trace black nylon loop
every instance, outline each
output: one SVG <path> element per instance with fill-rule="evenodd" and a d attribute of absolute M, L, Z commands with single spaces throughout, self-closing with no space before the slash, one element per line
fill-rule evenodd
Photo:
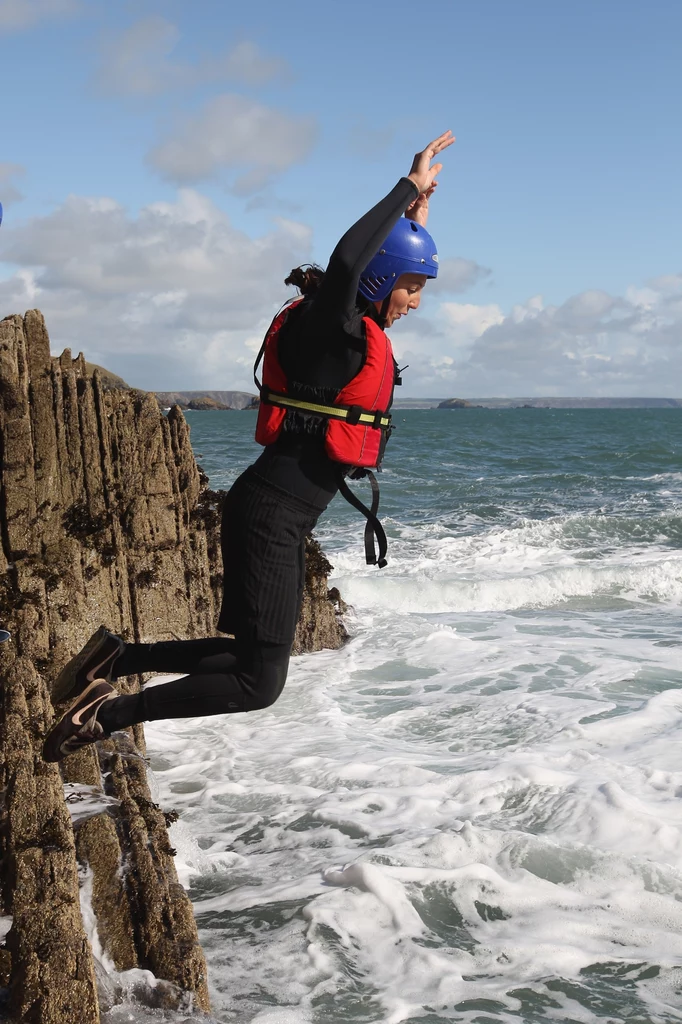
<path fill-rule="evenodd" d="M 364 534 L 366 564 L 371 565 L 375 564 L 380 568 L 386 567 L 387 562 L 386 557 L 388 544 L 385 532 L 382 525 L 377 516 L 380 494 L 379 485 L 374 474 L 369 470 L 365 470 L 365 475 L 369 478 L 372 490 L 372 499 L 371 508 L 367 507 L 347 485 L 343 470 L 340 466 L 338 477 L 340 491 L 344 498 L 359 511 L 367 519 Z M 375 537 L 378 547 L 378 558 L 375 547 Z"/>
<path fill-rule="evenodd" d="M 267 338 L 267 334 L 261 346 L 254 364 L 253 375 L 254 382 L 258 390 L 260 395 L 264 389 L 262 384 L 257 375 L 258 368 L 264 355 Z"/>

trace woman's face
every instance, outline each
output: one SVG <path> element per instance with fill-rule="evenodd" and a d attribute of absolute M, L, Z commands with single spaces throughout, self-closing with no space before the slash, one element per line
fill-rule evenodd
<path fill-rule="evenodd" d="M 390 300 L 386 317 L 386 327 L 390 328 L 400 317 L 405 316 L 412 309 L 417 309 L 420 303 L 421 292 L 427 280 L 426 275 L 415 273 L 408 273 L 400 276 L 390 295 Z M 383 302 L 382 299 L 374 302 L 374 304 L 380 313 Z"/>

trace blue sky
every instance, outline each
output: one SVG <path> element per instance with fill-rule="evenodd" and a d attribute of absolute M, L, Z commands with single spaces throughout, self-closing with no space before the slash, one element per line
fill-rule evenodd
<path fill-rule="evenodd" d="M 0 195 L 6 214 L 0 233 L 0 317 L 37 305 L 45 313 L 55 352 L 67 345 L 123 375 L 133 385 L 149 388 L 250 388 L 249 364 L 268 320 L 288 293 L 280 282 L 293 264 L 313 259 L 324 264 L 340 233 L 408 171 L 413 152 L 448 127 L 459 141 L 447 152 L 429 223 L 444 267 L 440 281 L 426 288 L 422 308 L 392 332 L 396 351 L 409 364 L 405 393 L 435 397 L 545 394 L 680 395 L 682 324 L 681 191 L 682 4 L 674 0 L 551 0 L 435 0 L 430 4 L 319 0 L 232 6 L 207 0 L 127 3 L 84 0 L 0 0 L 0 88 L 5 99 L 0 147 Z"/>

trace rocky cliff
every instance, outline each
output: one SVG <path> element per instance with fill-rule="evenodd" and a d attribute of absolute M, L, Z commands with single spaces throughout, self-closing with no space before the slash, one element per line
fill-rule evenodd
<path fill-rule="evenodd" d="M 153 392 L 162 408 L 167 408 L 177 404 L 180 408 L 200 409 L 228 409 L 237 410 L 252 409 L 258 406 L 258 397 L 249 393 L 235 391 L 173 391 L 169 392 Z"/>
<path fill-rule="evenodd" d="M 188 898 L 177 879 L 167 829 L 173 809 L 156 807 L 148 790 L 143 729 L 139 726 L 68 757 L 59 768 L 41 761 L 42 738 L 54 719 L 49 687 L 63 665 L 101 622 L 135 642 L 215 634 L 216 604 L 222 582 L 218 542 L 221 495 L 208 491 L 195 462 L 184 417 L 178 408 L 163 417 L 152 394 L 104 388 L 99 373 L 89 374 L 82 356 L 52 358 L 43 317 L 34 311 L 0 321 L 0 624 L 12 632 L 12 640 L 0 645 L 0 791 L 0 909 L 10 927 L 0 951 L 0 985 L 6 985 L 4 1013 L 25 1024 L 94 1024 L 143 968 L 155 975 L 154 998 L 162 1005 L 208 1010 L 206 968 Z M 328 564 L 313 542 L 296 650 L 339 646 L 346 637 L 327 591 Z"/>

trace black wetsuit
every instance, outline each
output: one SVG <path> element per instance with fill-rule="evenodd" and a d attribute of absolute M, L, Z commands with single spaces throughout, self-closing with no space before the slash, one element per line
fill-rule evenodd
<path fill-rule="evenodd" d="M 303 591 L 306 537 L 338 490 L 338 465 L 326 456 L 323 443 L 324 420 L 310 415 L 287 412 L 284 431 L 237 480 L 226 498 L 222 527 L 224 593 L 218 629 L 235 636 L 129 645 L 115 664 L 114 678 L 145 672 L 188 673 L 184 678 L 144 689 L 142 693 L 118 698 L 103 705 L 98 718 L 107 733 L 137 722 L 248 711 L 268 707 L 278 698 L 284 685 Z M 377 317 L 375 306 L 358 299 L 358 281 L 361 273 L 419 190 L 405 177 L 392 191 L 347 231 L 332 253 L 324 280 L 313 298 L 303 301 L 289 316 L 278 337 L 278 357 L 288 379 L 312 395 L 330 402 L 362 367 L 366 346 L 363 316 Z"/>

